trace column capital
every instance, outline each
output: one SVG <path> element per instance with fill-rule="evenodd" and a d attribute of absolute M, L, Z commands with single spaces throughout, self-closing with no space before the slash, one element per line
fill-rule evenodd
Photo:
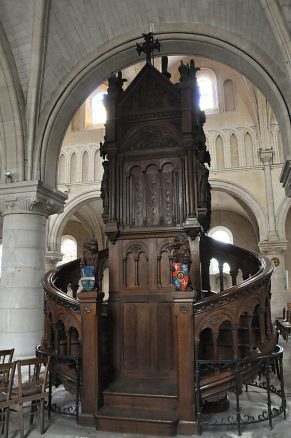
<path fill-rule="evenodd" d="M 53 214 L 58 213 L 63 211 L 64 206 L 67 195 L 47 185 L 38 179 L 33 181 L 25 181 L 6 184 L 0 184 L 0 208 L 3 215 L 12 214 L 19 214 L 28 213 L 42 215 L 47 217 Z"/>
<path fill-rule="evenodd" d="M 287 248 L 288 241 L 284 240 L 268 240 L 264 241 L 260 241 L 258 244 L 261 253 L 268 255 L 269 254 L 283 254 L 284 250 L 285 252 Z"/>
<path fill-rule="evenodd" d="M 259 148 L 259 156 L 264 165 L 272 164 L 272 163 L 274 152 L 273 148 L 266 148 L 268 149 Z"/>
<path fill-rule="evenodd" d="M 46 254 L 46 258 L 47 262 L 48 262 L 52 264 L 56 264 L 63 259 L 63 254 L 61 252 L 53 251 L 47 251 Z"/>

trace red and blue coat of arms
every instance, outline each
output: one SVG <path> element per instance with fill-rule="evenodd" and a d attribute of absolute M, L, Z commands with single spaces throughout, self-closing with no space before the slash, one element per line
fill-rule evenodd
<path fill-rule="evenodd" d="M 187 263 L 173 263 L 173 267 L 172 280 L 174 284 L 178 290 L 184 290 L 187 288 L 189 281 L 189 268 Z"/>

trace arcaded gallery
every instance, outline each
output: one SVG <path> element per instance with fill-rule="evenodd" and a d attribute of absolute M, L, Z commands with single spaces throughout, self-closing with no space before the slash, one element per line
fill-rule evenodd
<path fill-rule="evenodd" d="M 289 437 L 291 380 L 291 264 L 291 0 L 0 0 L 0 332 L 0 432 L 5 437 L 89 437 L 184 436 L 264 438 Z"/>

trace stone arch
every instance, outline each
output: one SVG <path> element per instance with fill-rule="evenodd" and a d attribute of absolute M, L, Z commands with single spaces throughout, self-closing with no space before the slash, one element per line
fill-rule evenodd
<path fill-rule="evenodd" d="M 212 189 L 225 192 L 229 194 L 237 200 L 241 204 L 248 214 L 249 219 L 255 231 L 257 228 L 259 231 L 259 236 L 258 236 L 260 240 L 267 240 L 268 230 L 268 224 L 266 214 L 261 206 L 257 200 L 246 188 L 232 182 L 229 182 L 217 179 L 211 179 L 210 182 Z"/>
<path fill-rule="evenodd" d="M 286 238 L 285 226 L 286 224 L 286 218 L 289 210 L 291 206 L 291 199 L 289 198 L 284 197 L 279 206 L 277 211 L 276 218 L 276 228 L 278 232 L 279 236 L 281 240 L 285 240 Z"/>
<path fill-rule="evenodd" d="M 96 189 L 88 192 L 82 193 L 81 195 L 77 196 L 67 203 L 62 213 L 54 217 L 49 228 L 49 233 L 47 239 L 47 246 L 50 251 L 60 252 L 61 235 L 65 225 L 69 217 L 78 209 L 83 205 L 87 203 L 89 200 L 98 199 L 99 197 L 96 193 Z M 103 250 L 104 246 L 103 235 L 99 224 L 96 219 L 96 236 L 99 248 Z"/>
<path fill-rule="evenodd" d="M 57 162 L 62 139 L 65 131 L 74 113 L 84 100 L 96 86 L 104 81 L 111 71 L 117 71 L 140 60 L 135 50 L 136 40 L 142 32 L 138 29 L 111 41 L 111 49 L 106 43 L 73 68 L 46 104 L 42 113 L 37 134 L 33 177 L 37 179 L 41 179 L 52 186 L 56 185 Z M 162 49 L 161 54 L 192 54 L 204 56 L 206 52 L 209 58 L 225 63 L 250 79 L 263 93 L 271 104 L 278 120 L 284 141 L 284 154 L 287 159 L 291 143 L 290 113 L 282 92 L 284 88 L 283 83 L 279 83 L 280 74 L 274 64 L 267 68 L 267 63 L 259 49 L 249 44 L 247 54 L 244 42 L 241 38 L 221 29 L 219 38 L 213 36 L 218 30 L 211 26 L 197 25 L 197 34 L 190 33 L 188 23 L 171 23 L 171 32 L 168 25 L 159 24 L 156 33 L 160 40 Z M 286 184 L 290 176 L 288 167 L 286 165 L 283 182 Z"/>

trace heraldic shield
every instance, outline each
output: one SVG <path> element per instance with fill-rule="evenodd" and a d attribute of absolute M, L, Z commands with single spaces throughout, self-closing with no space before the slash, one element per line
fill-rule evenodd
<path fill-rule="evenodd" d="M 189 267 L 187 263 L 173 263 L 173 267 L 172 280 L 177 290 L 184 290 L 187 288 L 189 281 Z"/>
<path fill-rule="evenodd" d="M 91 291 L 94 289 L 95 285 L 95 281 L 94 266 L 85 266 L 81 268 L 81 276 L 80 280 L 84 290 L 87 292 Z"/>

